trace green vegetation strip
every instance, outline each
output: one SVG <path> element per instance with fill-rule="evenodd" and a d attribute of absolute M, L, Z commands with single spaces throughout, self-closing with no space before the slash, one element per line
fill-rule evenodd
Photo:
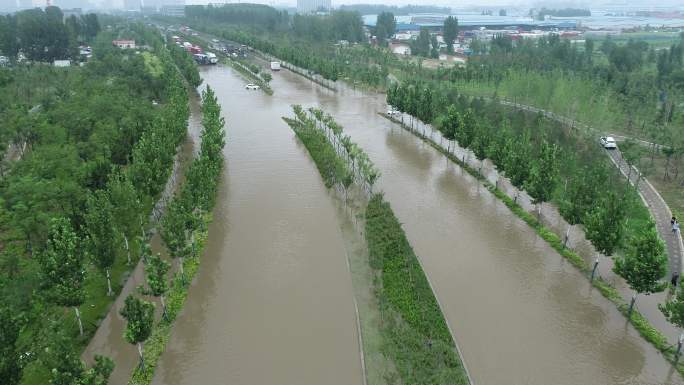
<path fill-rule="evenodd" d="M 383 194 L 373 194 L 366 209 L 365 234 L 369 252 L 369 262 L 374 274 L 374 292 L 378 300 L 380 315 L 381 350 L 383 355 L 392 361 L 402 383 L 409 384 L 470 384 L 469 376 L 460 358 L 459 353 L 436 298 L 422 268 L 389 204 L 383 200 Z M 296 120 L 284 118 L 308 150 L 328 188 L 345 178 L 350 172 L 347 162 L 337 152 L 322 129 L 317 128 L 317 123 L 306 118 L 299 107 L 295 105 Z M 374 172 L 374 168 L 370 166 L 369 171 Z M 387 380 L 393 383 L 399 379 Z"/>
<path fill-rule="evenodd" d="M 189 258 L 185 258 L 183 262 L 185 278 L 181 277 L 179 274 L 175 275 L 168 294 L 167 313 L 167 319 L 162 318 L 153 330 L 144 347 L 145 365 L 143 368 L 137 367 L 128 383 L 130 385 L 135 385 L 150 384 L 154 376 L 157 364 L 169 340 L 174 322 L 181 311 L 183 307 L 188 294 L 189 284 L 196 275 L 199 269 L 200 264 L 200 260 L 197 256 Z M 207 215 L 203 219 L 205 230 L 200 230 L 196 238 L 199 252 L 203 249 L 207 236 L 206 226 L 211 220 L 211 216 Z"/>
<path fill-rule="evenodd" d="M 171 256 L 180 259 L 180 270 L 174 277 L 168 293 L 168 303 L 165 316 L 153 328 L 149 336 L 144 336 L 135 342 L 145 342 L 144 353 L 144 365 L 139 365 L 135 370 L 128 385 L 151 384 L 159 358 L 165 349 L 171 334 L 172 327 L 186 300 L 190 283 L 196 275 L 200 264 L 200 257 L 208 235 L 208 228 L 223 164 L 222 150 L 225 144 L 223 127 L 224 121 L 220 114 L 220 107 L 212 89 L 208 86 L 203 95 L 203 120 L 202 141 L 199 154 L 189 167 L 182 190 L 174 197 L 162 222 L 161 234 Z M 132 330 L 131 319 L 128 319 L 127 334 Z"/>
<path fill-rule="evenodd" d="M 331 188 L 336 182 L 343 180 L 351 176 L 351 171 L 344 160 L 339 157 L 325 135 L 322 131 L 314 128 L 308 127 L 300 121 L 284 118 L 285 120 L 305 146 L 314 161 L 327 188 Z"/>
<path fill-rule="evenodd" d="M 469 377 L 461 361 L 452 337 L 441 310 L 418 260 L 389 204 L 383 198 L 383 194 L 375 194 L 371 199 L 366 210 L 366 223 L 365 232 L 369 250 L 371 267 L 381 272 L 381 279 L 376 284 L 376 291 L 380 300 L 383 336 L 385 340 L 386 354 L 392 358 L 405 384 L 470 384 Z"/>
<path fill-rule="evenodd" d="M 569 249 L 565 248 L 560 237 L 537 220 L 534 216 L 525 210 L 502 191 L 492 184 L 477 170 L 465 163 L 460 159 L 447 151 L 440 145 L 418 131 L 414 131 L 398 120 L 380 113 L 380 115 L 397 124 L 408 131 L 417 136 L 464 169 L 475 178 L 482 182 L 484 186 L 506 205 L 511 211 L 536 231 L 539 236 L 543 239 L 556 251 L 582 272 L 589 276 L 592 270 L 582 257 Z M 632 312 L 631 317 L 628 316 L 629 306 L 623 299 L 614 286 L 599 277 L 590 282 L 599 290 L 603 296 L 613 303 L 623 315 L 625 315 L 641 336 L 661 352 L 666 359 L 676 365 L 678 372 L 684 376 L 684 363 L 677 361 L 675 355 L 677 347 L 669 344 L 667 338 L 658 330 L 641 314 L 636 309 Z"/>

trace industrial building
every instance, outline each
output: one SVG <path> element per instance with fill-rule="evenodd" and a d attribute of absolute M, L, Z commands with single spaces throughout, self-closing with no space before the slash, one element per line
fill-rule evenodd
<path fill-rule="evenodd" d="M 329 12 L 331 9 L 331 0 L 297 0 L 297 13 L 306 13 Z"/>

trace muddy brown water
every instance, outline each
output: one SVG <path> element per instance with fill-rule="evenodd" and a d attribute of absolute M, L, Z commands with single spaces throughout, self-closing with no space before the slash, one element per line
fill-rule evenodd
<path fill-rule="evenodd" d="M 245 81 L 227 67 L 218 66 L 201 70 L 204 81 L 215 89 L 227 126 L 226 162 L 200 271 L 192 286 L 182 315 L 177 319 L 171 339 L 157 369 L 154 384 L 252 384 L 346 385 L 363 384 L 352 289 L 343 240 L 335 215 L 336 210 L 309 155 L 280 117 L 290 115 L 290 100 L 283 95 L 275 98 L 258 91 L 244 90 Z M 304 84 L 299 92 L 308 96 L 308 88 Z"/>
<path fill-rule="evenodd" d="M 385 193 L 432 282 L 476 384 L 598 384 L 682 384 L 681 378 L 650 344 L 644 341 L 619 312 L 577 271 L 469 175 L 415 137 L 376 114 L 385 109 L 384 97 L 350 90 L 333 93 L 285 70 L 273 75 L 274 96 L 244 90 L 245 81 L 225 66 L 203 68 L 202 78 L 215 89 L 228 123 L 226 165 L 202 266 L 157 371 L 154 384 L 361 384 L 361 379 L 351 286 L 334 208 L 307 153 L 279 117 L 291 115 L 290 104 L 318 105 L 334 115 L 356 142 L 362 146 L 383 173 L 378 185 Z"/>

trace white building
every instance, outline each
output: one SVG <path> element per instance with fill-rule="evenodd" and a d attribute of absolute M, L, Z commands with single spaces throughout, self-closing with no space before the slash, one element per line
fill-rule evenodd
<path fill-rule="evenodd" d="M 136 44 L 135 40 L 113 40 L 112 43 L 115 46 L 121 49 L 134 49 L 136 48 Z"/>
<path fill-rule="evenodd" d="M 320 11 L 327 12 L 331 11 L 331 0 L 297 0 L 297 13 L 315 13 Z"/>
<path fill-rule="evenodd" d="M 185 6 L 173 5 L 162 5 L 161 10 L 160 8 L 160 13 L 165 16 L 178 17 L 184 17 L 185 15 Z"/>

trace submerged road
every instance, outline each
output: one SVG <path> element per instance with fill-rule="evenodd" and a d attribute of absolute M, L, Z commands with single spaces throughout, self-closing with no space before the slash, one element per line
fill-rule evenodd
<path fill-rule="evenodd" d="M 245 81 L 230 68 L 219 65 L 203 68 L 201 72 L 204 82 L 214 88 L 226 121 L 227 143 L 225 150 L 226 163 L 199 275 L 190 290 L 183 314 L 176 321 L 171 339 L 157 369 L 154 384 L 174 385 L 227 384 L 359 385 L 363 383 L 352 288 L 342 236 L 335 215 L 336 210 L 312 161 L 281 118 L 290 114 L 290 99 L 283 94 L 271 97 L 259 91 L 244 90 Z M 300 91 L 306 95 L 310 91 L 307 87 Z"/>

